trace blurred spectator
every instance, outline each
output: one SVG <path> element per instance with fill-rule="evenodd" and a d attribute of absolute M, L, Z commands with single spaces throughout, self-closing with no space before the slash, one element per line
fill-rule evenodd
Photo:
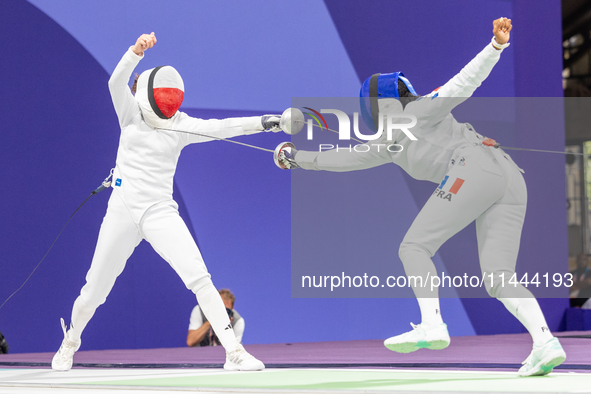
<path fill-rule="evenodd" d="M 588 268 L 588 263 L 589 257 L 585 254 L 579 254 L 576 259 L 576 269 L 570 272 L 573 276 L 573 285 L 570 289 L 570 303 L 571 307 L 582 307 L 588 299 L 591 298 L 591 269 Z"/>
<path fill-rule="evenodd" d="M 4 354 L 8 353 L 9 348 L 4 336 L 3 335 L 0 331 L 0 354 Z"/>
<path fill-rule="evenodd" d="M 198 346 L 219 346 L 220 342 L 198 304 L 194 308 L 191 314 L 189 328 L 187 338 L 187 346 L 191 347 Z M 234 308 L 235 297 L 229 289 L 221 289 L 219 292 L 229 316 L 231 324 L 238 342 L 241 343 L 242 337 L 244 332 L 245 324 L 244 320 Z"/>

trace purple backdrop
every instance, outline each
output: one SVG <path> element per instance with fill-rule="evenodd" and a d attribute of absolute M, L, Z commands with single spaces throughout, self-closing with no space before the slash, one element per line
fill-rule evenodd
<path fill-rule="evenodd" d="M 201 98 L 182 110 L 208 118 L 276 112 L 290 105 L 292 95 L 356 95 L 359 83 L 374 72 L 403 69 L 420 92 L 428 92 L 450 78 L 491 39 L 491 20 L 505 15 L 516 20 L 511 45 L 477 96 L 561 97 L 561 29 L 559 1 L 399 1 L 306 0 L 283 9 L 275 1 L 272 15 L 290 20 L 284 25 L 262 17 L 259 9 L 268 9 L 262 0 L 255 6 L 237 0 L 228 5 L 243 23 L 243 32 L 217 26 L 216 18 L 204 18 L 205 11 L 224 14 L 223 4 L 180 1 L 175 9 L 162 10 L 150 1 L 101 2 L 97 10 L 77 1 L 13 0 L 0 3 L 0 30 L 2 34 L 0 71 L 3 118 L 0 149 L 1 172 L 9 186 L 2 194 L 0 236 L 1 302 L 18 288 L 45 253 L 73 211 L 103 179 L 114 164 L 119 130 L 106 85 L 115 62 L 140 34 L 156 25 L 162 38 L 139 71 L 174 58 L 192 90 L 187 96 L 216 91 L 220 80 L 237 82 L 224 84 L 227 100 Z M 229 287 L 237 294 L 237 308 L 247 320 L 245 343 L 260 343 L 385 338 L 408 328 L 408 322 L 419 319 L 414 299 L 292 299 L 290 295 L 290 174 L 273 167 L 269 154 L 214 141 L 187 148 L 180 159 L 175 197 L 201 248 L 217 287 Z M 99 309 L 84 334 L 83 349 L 172 347 L 184 345 L 189 314 L 196 300 L 172 270 L 143 242 L 129 261 L 106 304 Z M 58 317 L 69 319 L 72 304 L 85 280 L 109 191 L 94 197 L 76 214 L 47 257 L 28 282 L 0 311 L 0 329 L 6 336 L 13 352 L 55 351 L 62 338 Z M 524 167 L 531 197 L 520 257 L 566 269 L 567 252 L 564 198 L 564 165 L 561 158 L 525 155 L 513 156 Z M 495 299 L 448 300 L 442 301 L 452 335 L 523 331 Z M 517 110 L 517 133 L 510 138 L 516 146 L 562 150 L 564 144 L 562 118 L 556 117 L 555 132 L 541 141 L 533 124 L 519 125 L 520 115 L 536 109 L 524 107 Z M 473 228 L 468 228 L 442 248 L 437 258 L 444 264 L 472 258 L 476 246 Z M 432 191 L 432 186 L 400 176 L 408 206 L 420 207 Z M 552 329 L 561 328 L 566 300 L 541 300 Z M 288 139 L 285 135 L 264 134 L 242 139 L 269 149 Z M 178 47 L 194 34 L 199 34 L 198 46 L 185 53 Z M 199 15 L 200 30 L 195 33 L 191 17 Z M 183 14 L 182 24 L 173 19 Z"/>

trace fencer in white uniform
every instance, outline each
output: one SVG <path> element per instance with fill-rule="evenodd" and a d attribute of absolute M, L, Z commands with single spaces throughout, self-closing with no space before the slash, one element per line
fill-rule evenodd
<path fill-rule="evenodd" d="M 415 179 L 431 181 L 439 185 L 419 213 L 406 234 L 399 249 L 399 255 L 408 276 L 434 277 L 438 274 L 431 258 L 443 243 L 472 222 L 476 222 L 479 256 L 481 269 L 486 278 L 494 278 L 485 282 L 488 293 L 500 300 L 513 315 L 525 326 L 532 336 L 534 345 L 530 355 L 518 373 L 523 376 L 546 374 L 565 360 L 565 354 L 558 340 L 550 332 L 538 303 L 530 291 L 520 284 L 514 286 L 507 283 L 515 271 L 521 233 L 526 210 L 527 192 L 521 171 L 508 154 L 494 147 L 495 142 L 480 135 L 468 124 L 457 123 L 450 111 L 471 96 L 488 76 L 508 43 L 512 21 L 502 18 L 493 22 L 493 40 L 449 82 L 427 96 L 419 97 L 410 83 L 401 73 L 377 74 L 367 79 L 361 89 L 361 112 L 375 131 L 384 115 L 411 114 L 416 116 L 417 124 L 408 130 L 419 140 L 413 141 L 401 130 L 395 130 L 391 140 L 386 140 L 386 132 L 379 141 L 370 141 L 365 148 L 357 150 L 299 151 L 290 143 L 281 144 L 276 151 L 278 165 L 283 168 L 302 168 L 312 170 L 343 171 L 359 170 L 394 162 Z M 450 344 L 447 328 L 441 317 L 437 288 L 414 286 L 413 290 L 418 300 L 422 321 L 419 325 L 411 324 L 414 330 L 385 340 L 385 346 L 394 351 L 405 353 L 421 348 L 442 349 Z M 409 118 L 401 115 L 398 124 L 408 124 Z M 394 143 L 399 146 L 389 150 L 385 148 Z"/>
<path fill-rule="evenodd" d="M 212 281 L 199 250 L 186 225 L 179 215 L 177 203 L 173 199 L 173 179 L 181 149 L 192 143 L 211 141 L 206 135 L 225 138 L 271 130 L 278 131 L 279 117 L 272 115 L 211 120 L 193 118 L 178 110 L 184 96 L 184 85 L 181 77 L 173 67 L 166 66 L 144 71 L 137 81 L 137 93 L 133 95 L 128 85 L 132 72 L 144 55 L 144 51 L 156 44 L 156 36 L 143 34 L 124 55 L 109 80 L 109 88 L 121 129 L 121 134 L 112 183 L 113 190 L 108 203 L 108 208 L 101 227 L 93 259 L 80 295 L 74 302 L 69 331 L 61 319 L 64 339 L 52 362 L 52 369 L 66 371 L 72 367 L 73 355 L 80 346 L 82 333 L 98 306 L 104 303 L 118 276 L 123 270 L 127 260 L 142 239 L 146 239 L 158 254 L 171 265 L 189 289 L 195 293 L 199 305 L 226 350 L 226 361 L 224 368 L 231 370 L 263 370 L 265 365 L 248 353 L 236 339 L 223 303 Z"/>

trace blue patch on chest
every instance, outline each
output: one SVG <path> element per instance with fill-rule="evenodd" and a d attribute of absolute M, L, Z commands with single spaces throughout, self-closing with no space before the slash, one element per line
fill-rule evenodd
<path fill-rule="evenodd" d="M 118 177 L 115 181 L 115 186 L 121 186 L 122 180 L 119 178 Z"/>

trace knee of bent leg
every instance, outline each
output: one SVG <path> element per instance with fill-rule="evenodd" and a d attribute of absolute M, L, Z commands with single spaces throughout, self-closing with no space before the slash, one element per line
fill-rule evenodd
<path fill-rule="evenodd" d="M 196 294 L 199 290 L 210 284 L 213 285 L 210 274 L 207 273 L 207 274 L 195 281 L 189 286 L 187 286 L 192 292 Z"/>
<path fill-rule="evenodd" d="M 417 244 L 403 241 L 400 246 L 398 255 L 403 264 L 407 261 L 412 260 L 412 255 L 420 254 L 421 255 L 425 255 L 430 258 L 434 255 L 432 253 L 422 246 Z"/>
<path fill-rule="evenodd" d="M 82 301 L 85 306 L 91 309 L 95 309 L 106 302 L 106 299 L 109 294 L 112 287 L 106 286 L 91 286 L 87 284 L 81 290 L 79 300 Z"/>
<path fill-rule="evenodd" d="M 490 297 L 496 298 L 500 298 L 502 294 L 500 294 L 502 289 L 500 284 L 499 282 L 495 283 L 494 281 L 486 281 L 485 279 L 485 288 Z"/>
<path fill-rule="evenodd" d="M 520 283 L 519 278 L 516 277 L 514 271 L 497 271 L 493 272 L 484 272 L 484 284 L 487 291 L 490 296 L 499 299 L 515 299 L 534 298 L 533 294 L 524 285 Z"/>
<path fill-rule="evenodd" d="M 489 295 L 495 298 L 506 298 L 511 297 L 513 293 L 518 292 L 523 287 L 519 284 L 516 285 L 509 283 L 515 272 L 513 271 L 494 271 L 492 272 L 484 272 L 483 279 L 484 277 L 484 285 Z"/>

